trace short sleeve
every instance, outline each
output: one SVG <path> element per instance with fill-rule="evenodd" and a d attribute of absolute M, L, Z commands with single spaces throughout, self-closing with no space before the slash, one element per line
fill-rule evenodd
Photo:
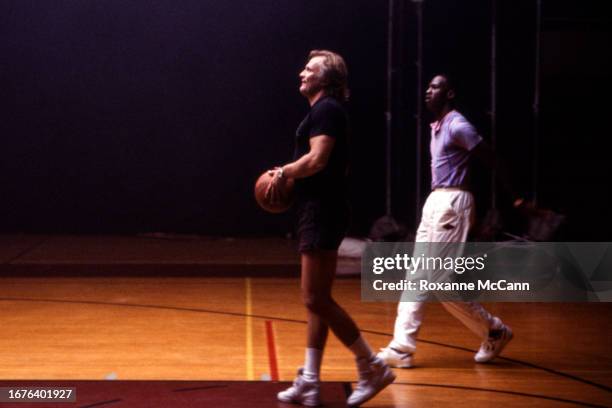
<path fill-rule="evenodd" d="M 320 135 L 325 135 L 336 139 L 342 135 L 346 126 L 346 117 L 342 108 L 329 101 L 321 101 L 321 103 L 316 104 L 311 111 L 311 126 L 308 137 L 312 137 Z"/>
<path fill-rule="evenodd" d="M 482 137 L 478 133 L 474 127 L 468 122 L 464 120 L 455 120 L 451 123 L 450 130 L 451 142 L 469 151 L 473 149 L 482 141 Z"/>

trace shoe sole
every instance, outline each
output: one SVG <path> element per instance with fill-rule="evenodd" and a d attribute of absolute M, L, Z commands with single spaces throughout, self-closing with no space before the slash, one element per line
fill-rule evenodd
<path fill-rule="evenodd" d="M 348 404 L 348 402 L 347 401 L 348 406 L 352 408 L 357 407 L 365 403 L 373 398 L 389 385 L 395 381 L 396 377 L 396 375 L 390 370 L 389 369 L 388 375 L 384 377 L 380 387 L 379 386 L 378 390 L 367 398 L 360 402 L 355 404 Z"/>
<path fill-rule="evenodd" d="M 378 359 L 379 358 L 383 361 L 389 366 L 395 368 L 412 368 L 413 366 L 412 362 L 402 363 L 399 364 L 395 362 L 397 361 L 402 361 L 401 359 L 397 359 L 391 360 L 392 359 L 387 359 L 383 356 L 379 355 L 382 353 L 377 354 Z M 412 359 L 412 355 L 410 355 L 409 357 L 408 355 L 408 359 Z"/>
<path fill-rule="evenodd" d="M 305 401 L 301 401 L 297 399 L 287 398 L 281 398 L 281 397 L 277 395 L 277 400 L 283 403 L 299 404 L 300 405 L 311 407 L 317 407 L 321 405 L 321 403 L 319 402 L 312 404 L 314 403 L 308 403 Z"/>
<path fill-rule="evenodd" d="M 404 369 L 408 368 L 412 368 L 414 366 L 410 363 L 406 364 L 394 364 L 393 362 L 385 360 L 385 363 L 390 367 Z"/>

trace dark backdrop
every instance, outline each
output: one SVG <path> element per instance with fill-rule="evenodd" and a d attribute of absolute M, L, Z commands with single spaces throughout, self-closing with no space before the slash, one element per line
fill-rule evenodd
<path fill-rule="evenodd" d="M 378 140 L 381 136 L 385 43 L 385 8 L 372 1 L 314 1 L 182 1 L 158 0 L 76 1 L 64 0 L 51 2 L 1 1 L 2 82 L 3 198 L 0 202 L 3 231 L 105 232 L 168 231 L 225 234 L 276 232 L 292 229 L 287 216 L 269 216 L 258 209 L 252 197 L 252 184 L 261 171 L 291 159 L 294 131 L 309 107 L 298 91 L 300 73 L 310 48 L 330 48 L 345 55 L 350 68 L 355 151 L 368 151 L 368 172 L 355 168 L 365 182 L 355 186 L 369 198 L 354 202 L 358 220 L 380 211 L 382 151 Z"/>
<path fill-rule="evenodd" d="M 497 132 L 497 152 L 506 166 L 516 193 L 530 200 L 536 199 L 539 206 L 566 216 L 566 221 L 554 239 L 610 241 L 612 223 L 608 215 L 612 190 L 608 137 L 612 134 L 606 124 L 610 105 L 612 65 L 610 61 L 612 38 L 612 16 L 603 1 L 542 0 L 541 10 L 539 115 L 534 112 L 536 72 L 536 0 L 494 1 L 470 0 L 458 2 L 427 0 L 423 3 L 423 66 L 425 82 L 438 72 L 451 73 L 458 87 L 458 107 L 478 128 L 486 140 L 491 141 L 491 20 L 496 20 Z M 430 180 L 428 159 L 422 162 L 424 192 L 416 198 L 414 188 L 415 110 L 416 8 L 412 2 L 405 2 L 402 24 L 404 39 L 401 45 L 402 75 L 397 80 L 400 91 L 395 100 L 400 134 L 406 135 L 395 140 L 394 212 L 409 225 L 414 219 L 414 212 L 404 210 L 424 200 Z M 478 214 L 481 220 L 491 206 L 492 196 L 489 170 L 477 165 L 473 174 Z M 496 193 L 498 206 L 505 220 L 505 230 L 518 234 L 525 233 L 525 224 L 510 207 L 510 197 L 498 187 Z M 421 157 L 428 157 L 429 129 L 426 115 L 423 123 L 424 141 Z"/>
<path fill-rule="evenodd" d="M 228 235 L 291 232 L 291 215 L 270 216 L 257 208 L 252 197 L 252 185 L 260 171 L 290 159 L 295 128 L 309 107 L 298 92 L 298 76 L 310 48 L 330 48 L 345 55 L 350 70 L 353 159 L 351 189 L 354 234 L 366 234 L 373 220 L 384 213 L 384 133 L 387 2 L 364 0 L 271 1 L 154 0 L 54 1 L 0 0 L 0 97 L 2 150 L 0 164 L 0 232 L 123 233 L 157 231 Z M 607 206 L 601 199 L 586 199 L 609 189 L 607 163 L 601 149 L 594 148 L 605 133 L 586 102 L 601 100 L 602 81 L 609 82 L 610 65 L 602 48 L 609 47 L 610 21 L 596 2 L 582 2 L 579 10 L 568 2 L 544 1 L 541 138 L 538 147 L 538 196 L 543 204 L 570 214 L 571 238 L 610 239 L 606 229 L 592 227 Z M 462 109 L 487 138 L 489 133 L 490 0 L 455 1 L 431 0 L 424 2 L 425 80 L 438 71 L 450 72 L 459 80 Z M 512 168 L 520 191 L 528 195 L 534 191 L 533 87 L 535 1 L 498 2 L 498 146 Z M 401 22 L 393 112 L 398 120 L 394 126 L 393 175 L 394 215 L 413 229 L 417 198 L 415 194 L 415 15 L 413 2 L 397 0 Z M 476 177 L 481 213 L 490 205 L 487 175 Z M 424 195 L 429 181 L 428 158 L 423 161 Z"/>

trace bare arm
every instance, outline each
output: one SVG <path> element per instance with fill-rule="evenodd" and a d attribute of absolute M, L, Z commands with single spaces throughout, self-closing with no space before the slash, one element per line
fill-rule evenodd
<path fill-rule="evenodd" d="M 317 173 L 324 169 L 326 166 L 335 143 L 335 139 L 326 135 L 319 135 L 310 138 L 310 151 L 295 161 L 282 166 L 283 170 L 284 176 L 291 178 L 303 178 L 308 177 Z"/>
<path fill-rule="evenodd" d="M 280 183 L 283 183 L 286 178 L 305 178 L 313 175 L 323 170 L 327 164 L 335 143 L 335 139 L 326 135 L 318 135 L 310 138 L 310 151 L 295 161 L 269 171 L 273 177 L 268 187 L 266 195 L 270 197 L 273 203 L 279 195 L 278 190 Z"/>

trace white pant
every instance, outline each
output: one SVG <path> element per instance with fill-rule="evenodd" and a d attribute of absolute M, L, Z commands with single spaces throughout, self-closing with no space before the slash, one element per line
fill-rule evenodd
<path fill-rule="evenodd" d="M 424 206 L 421 222 L 417 231 L 416 242 L 465 242 L 474 216 L 474 204 L 472 194 L 466 191 L 458 190 L 435 190 L 428 197 Z M 399 302 L 394 330 L 394 337 L 390 346 L 399 350 L 407 352 L 414 352 L 416 348 L 416 338 L 423 319 L 426 302 Z M 441 302 L 448 311 L 482 339 L 486 339 L 490 329 L 495 329 L 501 327 L 501 321 L 485 310 L 478 302 Z M 455 244 L 441 250 L 438 254 L 443 257 L 450 256 L 459 256 L 462 249 Z"/>

